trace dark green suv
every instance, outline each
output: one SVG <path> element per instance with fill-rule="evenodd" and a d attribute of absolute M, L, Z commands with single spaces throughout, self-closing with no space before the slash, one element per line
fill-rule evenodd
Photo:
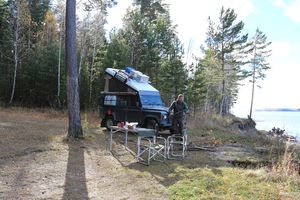
<path fill-rule="evenodd" d="M 119 122 L 138 122 L 140 126 L 149 128 L 170 129 L 171 123 L 168 117 L 168 108 L 164 106 L 159 91 L 149 84 L 147 76 L 138 72 L 138 76 L 131 71 L 108 68 L 105 71 L 107 74 L 106 78 L 105 91 L 103 91 L 100 100 L 100 116 L 102 119 L 101 126 L 109 128 L 111 125 L 115 125 Z"/>

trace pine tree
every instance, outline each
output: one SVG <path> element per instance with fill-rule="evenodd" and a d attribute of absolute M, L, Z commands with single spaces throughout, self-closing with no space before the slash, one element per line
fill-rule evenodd
<path fill-rule="evenodd" d="M 220 101 L 220 84 L 223 78 L 222 76 L 222 72 L 220 69 L 220 60 L 218 59 L 216 50 L 210 47 L 204 51 L 205 55 L 203 59 L 199 59 L 198 62 L 198 69 L 201 68 L 200 72 L 205 80 L 205 85 L 206 89 L 203 91 L 205 91 L 205 95 L 204 112 L 208 112 L 212 111 L 216 112 L 217 106 Z"/>
<path fill-rule="evenodd" d="M 209 17 L 209 28 L 208 28 L 206 44 L 207 44 L 208 48 L 212 48 L 216 52 L 217 58 L 220 62 L 220 67 L 221 75 L 222 79 L 220 83 L 220 99 L 218 103 L 218 110 L 221 115 L 229 114 L 229 110 L 233 103 L 237 92 L 238 80 L 242 78 L 242 75 L 240 67 L 243 64 L 240 59 L 240 53 L 242 49 L 243 44 L 245 44 L 249 35 L 241 35 L 244 25 L 242 21 L 235 23 L 237 16 L 233 9 L 226 9 L 226 10 L 222 7 L 220 14 L 219 20 L 218 24 L 214 24 Z"/>
<path fill-rule="evenodd" d="M 164 59 L 168 57 L 171 52 L 173 47 L 172 41 L 175 35 L 175 29 L 171 23 L 169 13 L 164 4 L 159 1 L 146 0 L 144 1 L 136 1 L 135 7 L 131 10 L 129 10 L 124 19 L 124 25 L 123 30 L 120 31 L 124 37 L 125 43 L 128 48 L 130 56 L 130 65 L 135 67 L 139 70 L 149 75 L 155 86 L 159 88 L 160 82 L 159 74 L 162 72 L 162 68 L 161 64 Z"/>
<path fill-rule="evenodd" d="M 251 39 L 250 44 L 250 48 L 247 53 L 250 53 L 252 58 L 251 58 L 249 62 L 251 67 L 251 70 L 249 70 L 249 75 L 252 77 L 250 81 L 252 84 L 251 101 L 249 117 L 251 118 L 252 117 L 252 113 L 254 96 L 255 86 L 256 86 L 260 87 L 258 83 L 259 80 L 263 80 L 266 76 L 265 72 L 270 69 L 270 65 L 265 59 L 271 55 L 271 50 L 267 49 L 271 43 L 272 42 L 267 42 L 267 37 L 263 32 L 258 29 L 256 29 L 256 33 L 255 34 Z"/>
<path fill-rule="evenodd" d="M 188 107 L 193 107 L 193 112 L 195 118 L 197 111 L 204 107 L 205 103 L 205 99 L 207 80 L 205 76 L 205 68 L 199 64 L 195 67 L 193 63 L 192 64 L 189 68 L 191 74 L 188 79 L 188 90 L 187 101 L 190 106 Z"/>
<path fill-rule="evenodd" d="M 83 137 L 82 126 L 81 127 L 80 107 L 79 90 L 78 77 L 77 60 L 76 37 L 76 0 L 66 0 L 66 45 L 65 43 L 66 49 L 66 55 L 65 60 L 67 68 L 67 87 L 68 85 L 67 93 L 69 124 L 68 133 L 68 137 L 72 137 L 76 138 Z"/>
<path fill-rule="evenodd" d="M 107 48 L 107 52 L 105 58 L 105 65 L 110 67 L 117 68 L 123 66 L 127 66 L 131 65 L 131 52 L 130 47 L 127 41 L 124 30 L 119 30 L 118 32 L 114 29 L 110 32 L 109 37 L 109 42 Z"/>
<path fill-rule="evenodd" d="M 172 51 L 170 51 L 168 57 L 162 61 L 162 66 L 160 78 L 161 78 L 160 83 L 161 83 L 159 87 L 157 87 L 163 91 L 163 95 L 169 98 L 165 98 L 165 99 L 170 101 L 174 100 L 177 95 L 181 93 L 185 93 L 187 89 L 187 70 L 184 65 L 182 61 L 183 52 L 183 48 L 179 40 L 180 39 L 175 39 L 173 45 L 174 45 Z"/>
<path fill-rule="evenodd" d="M 167 6 L 161 3 L 163 2 L 160 0 L 134 0 L 134 4 L 140 6 L 140 9 L 139 9 L 142 16 L 148 18 L 151 23 L 153 23 L 158 18 L 159 14 L 162 14 L 167 12 L 167 11 L 165 7 Z"/>

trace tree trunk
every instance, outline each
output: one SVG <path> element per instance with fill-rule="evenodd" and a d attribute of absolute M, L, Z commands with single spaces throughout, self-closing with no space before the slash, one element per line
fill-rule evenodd
<path fill-rule="evenodd" d="M 207 87 L 206 96 L 205 105 L 204 112 L 207 113 L 208 111 L 209 101 L 208 103 L 209 99 L 209 95 L 210 83 L 209 83 Z"/>
<path fill-rule="evenodd" d="M 157 62 L 156 61 L 155 68 L 155 87 L 157 88 L 158 87 L 158 83 L 159 71 L 159 66 Z"/>
<path fill-rule="evenodd" d="M 80 51 L 80 55 L 79 66 L 78 73 L 79 71 L 79 79 L 81 82 L 80 76 L 81 78 L 81 72 L 83 59 L 85 51 L 84 52 L 84 47 L 82 47 Z"/>
<path fill-rule="evenodd" d="M 14 60 L 15 64 L 14 66 L 14 70 L 13 85 L 10 99 L 9 104 L 12 104 L 14 96 L 16 83 L 17 70 L 18 64 L 18 57 L 17 53 L 18 49 L 18 45 L 16 41 L 15 43 L 15 47 L 14 51 L 15 49 Z M 17 32 L 16 34 L 16 39 L 17 37 Z"/>
<path fill-rule="evenodd" d="M 224 47 L 224 43 L 222 42 L 221 50 L 222 54 L 221 62 L 222 78 L 222 84 L 221 97 L 221 101 L 219 107 L 220 105 L 220 114 L 222 117 L 225 113 L 223 107 L 224 109 L 224 105 L 225 91 L 225 58 Z"/>
<path fill-rule="evenodd" d="M 91 109 L 92 100 L 92 96 L 93 82 L 93 74 L 95 61 L 96 53 L 97 38 L 97 34 L 95 34 L 94 43 L 93 49 L 92 60 L 90 71 L 90 78 L 89 93 L 89 105 Z"/>
<path fill-rule="evenodd" d="M 61 58 L 62 42 L 62 31 L 61 29 L 60 35 L 59 46 L 58 59 L 57 80 L 57 101 L 59 109 L 61 107 L 60 96 L 61 80 Z"/>
<path fill-rule="evenodd" d="M 224 114 L 223 107 L 224 109 L 224 103 L 225 99 L 223 94 L 221 99 L 220 106 L 220 114 L 219 112 L 220 116 L 223 116 Z"/>
<path fill-rule="evenodd" d="M 28 36 L 27 47 L 27 51 L 30 52 L 31 44 L 31 28 L 33 25 L 32 26 L 32 22 L 30 19 L 30 24 L 28 32 Z"/>
<path fill-rule="evenodd" d="M 197 105 L 195 102 L 193 106 L 193 110 L 194 114 L 193 112 L 193 118 L 196 119 L 196 115 Z"/>
<path fill-rule="evenodd" d="M 176 83 L 175 82 L 175 87 L 174 94 L 175 100 L 177 98 L 178 94 L 178 88 Z"/>
<path fill-rule="evenodd" d="M 130 59 L 131 61 L 130 62 L 131 66 L 134 66 L 134 65 L 133 61 L 134 63 L 134 52 L 135 51 L 131 50 L 131 55 Z M 136 67 L 136 70 L 140 69 L 137 67 L 139 66 L 135 66 Z"/>
<path fill-rule="evenodd" d="M 83 137 L 82 126 L 81 127 L 80 106 L 79 92 L 78 75 L 77 63 L 76 40 L 76 0 L 66 0 L 66 43 L 65 41 L 66 55 L 65 59 L 67 70 L 67 97 L 69 125 L 68 132 L 68 137 L 72 137 L 76 138 Z"/>
<path fill-rule="evenodd" d="M 17 9 L 16 26 L 15 35 L 14 52 L 14 72 L 13 83 L 11 95 L 10 99 L 9 104 L 12 104 L 15 92 L 16 82 L 17 71 L 19 59 L 18 56 L 18 47 L 19 39 L 20 21 L 20 4 L 17 3 Z"/>
<path fill-rule="evenodd" d="M 81 73 L 83 62 L 84 56 L 85 58 L 86 50 L 86 33 L 84 32 L 82 37 L 81 40 L 80 56 L 79 65 L 79 70 L 78 68 L 79 74 L 79 81 L 81 81 Z M 85 28 L 85 25 L 84 26 Z"/>
<path fill-rule="evenodd" d="M 256 56 L 256 43 L 253 45 L 255 45 L 254 50 L 253 66 L 253 70 L 252 81 L 252 90 L 251 99 L 250 112 L 249 117 L 252 118 L 253 103 L 254 97 L 255 80 L 256 70 L 256 60 L 255 62 Z"/>

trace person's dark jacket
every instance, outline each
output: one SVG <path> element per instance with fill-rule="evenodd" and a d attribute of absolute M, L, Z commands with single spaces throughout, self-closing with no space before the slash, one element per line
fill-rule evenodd
<path fill-rule="evenodd" d="M 174 111 L 174 115 L 173 117 L 178 119 L 182 119 L 184 115 L 184 114 L 188 112 L 188 108 L 185 102 L 182 102 L 177 100 L 175 101 L 171 104 L 171 105 L 169 109 L 169 112 L 173 110 Z"/>

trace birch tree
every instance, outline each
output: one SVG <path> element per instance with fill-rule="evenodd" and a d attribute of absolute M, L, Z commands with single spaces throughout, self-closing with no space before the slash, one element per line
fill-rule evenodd
<path fill-rule="evenodd" d="M 16 3 L 17 12 L 16 10 L 16 25 L 15 32 L 14 49 L 14 72 L 13 79 L 12 90 L 10 98 L 9 104 L 13 104 L 12 103 L 14 97 L 16 84 L 17 71 L 19 58 L 18 55 L 19 40 L 20 28 L 20 3 L 18 0 Z"/>
<path fill-rule="evenodd" d="M 78 66 L 79 76 L 79 82 L 81 79 L 82 65 L 83 67 L 85 56 L 86 58 L 87 44 L 88 36 L 88 32 L 90 28 L 90 23 L 89 21 L 91 17 L 90 12 L 88 12 L 86 16 L 84 18 L 82 22 L 79 22 L 79 34 L 80 50 L 79 67 Z"/>
<path fill-rule="evenodd" d="M 91 1 L 85 5 L 83 21 L 79 21 L 79 35 L 78 39 L 80 47 L 79 70 L 79 81 L 81 89 L 81 94 L 82 104 L 85 108 L 85 106 L 91 107 L 95 101 L 94 100 L 94 96 L 95 90 L 94 88 L 95 80 L 100 72 L 98 59 L 100 59 L 101 49 L 105 39 L 105 33 L 104 26 L 106 22 L 106 10 L 109 5 L 108 5 L 101 1 Z"/>
<path fill-rule="evenodd" d="M 64 6 L 61 2 L 57 7 L 58 19 L 58 23 L 59 41 L 58 57 L 57 72 L 57 95 L 56 93 L 57 98 L 57 102 L 59 109 L 61 106 L 61 97 L 60 99 L 61 93 L 61 60 L 63 40 L 64 36 L 65 28 L 65 4 Z"/>
<path fill-rule="evenodd" d="M 104 27 L 105 21 L 105 15 L 103 15 L 104 11 L 102 8 L 99 13 L 95 16 L 93 31 L 92 32 L 93 38 L 92 57 L 89 72 L 90 72 L 89 77 L 89 104 L 92 105 L 92 100 L 93 84 L 95 76 L 95 71 L 96 71 L 95 67 L 96 63 L 96 57 L 101 44 L 103 44 L 103 39 L 105 35 Z"/>
<path fill-rule="evenodd" d="M 29 12 L 28 7 L 28 6 L 25 1 L 20 0 L 18 0 L 13 3 L 11 3 L 11 12 L 13 16 L 14 32 L 14 40 L 13 44 L 14 58 L 14 68 L 12 84 L 12 88 L 10 97 L 9 104 L 12 104 L 15 94 L 17 78 L 17 75 L 19 64 L 21 60 L 21 56 L 22 52 L 24 55 L 24 49 L 22 43 L 24 40 L 25 29 L 31 21 Z"/>

